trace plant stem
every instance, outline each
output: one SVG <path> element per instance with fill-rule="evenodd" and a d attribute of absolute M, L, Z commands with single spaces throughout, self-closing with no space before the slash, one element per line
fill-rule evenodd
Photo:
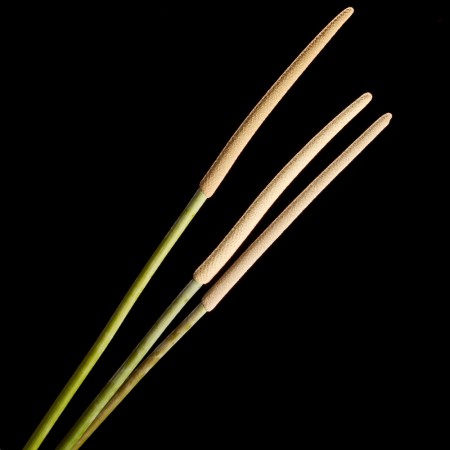
<path fill-rule="evenodd" d="M 134 282 L 115 311 L 104 329 L 92 347 L 67 383 L 22 450 L 37 450 L 50 431 L 54 424 L 100 357 L 114 336 L 141 293 L 153 275 L 173 246 L 206 200 L 206 197 L 199 188 L 194 195 L 180 216 L 163 239 Z"/>
<path fill-rule="evenodd" d="M 94 432 L 130 392 L 139 382 L 156 364 L 193 326 L 206 312 L 206 310 L 201 302 L 158 346 L 132 373 L 92 422 L 81 437 L 71 449 L 74 450 L 79 449 L 83 444 Z M 57 450 L 61 450 L 59 446 Z"/>
<path fill-rule="evenodd" d="M 65 450 L 72 449 L 74 445 L 80 438 L 95 418 L 130 375 L 142 360 L 156 341 L 171 322 L 202 285 L 194 280 L 191 280 L 161 316 L 110 380 L 78 420 L 57 448 L 59 450 Z"/>

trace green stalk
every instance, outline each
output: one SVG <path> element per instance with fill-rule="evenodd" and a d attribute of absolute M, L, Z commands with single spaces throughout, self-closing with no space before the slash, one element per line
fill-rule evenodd
<path fill-rule="evenodd" d="M 141 293 L 157 269 L 178 239 L 204 203 L 207 197 L 198 189 L 180 216 L 163 239 L 138 276 L 111 317 L 105 328 L 63 389 L 22 450 L 37 450 L 50 431 L 54 424 L 100 357 L 114 336 Z"/>
<path fill-rule="evenodd" d="M 137 346 L 131 354 L 94 400 L 75 424 L 64 439 L 57 448 L 57 450 L 71 450 L 92 422 L 134 370 L 142 360 L 156 341 L 171 322 L 202 285 L 194 280 L 191 280 L 166 310 Z"/>
<path fill-rule="evenodd" d="M 201 302 L 158 346 L 132 373 L 110 400 L 107 404 L 94 419 L 81 437 L 71 449 L 74 450 L 79 449 L 84 443 L 104 421 L 129 393 L 139 382 L 157 363 L 192 327 L 207 311 Z M 57 450 L 61 450 L 59 446 Z"/>

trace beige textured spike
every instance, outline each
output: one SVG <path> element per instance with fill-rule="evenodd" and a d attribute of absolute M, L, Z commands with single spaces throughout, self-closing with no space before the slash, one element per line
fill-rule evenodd
<path fill-rule="evenodd" d="M 281 99 L 310 64 L 354 12 L 353 8 L 349 7 L 344 10 L 331 21 L 314 39 L 290 65 L 259 102 L 250 113 L 240 126 L 228 142 L 200 183 L 200 189 L 208 199 L 212 196 L 248 142 L 263 122 Z"/>
<path fill-rule="evenodd" d="M 378 119 L 309 185 L 254 242 L 223 275 L 204 296 L 201 302 L 207 311 L 211 311 L 257 260 L 320 193 L 352 161 L 390 122 L 392 115 L 388 113 Z"/>
<path fill-rule="evenodd" d="M 281 194 L 306 166 L 326 145 L 340 131 L 369 103 L 372 97 L 371 93 L 365 93 L 345 109 L 327 125 L 297 153 L 260 194 L 219 245 L 194 273 L 194 279 L 201 284 L 207 284 L 228 261 Z"/>

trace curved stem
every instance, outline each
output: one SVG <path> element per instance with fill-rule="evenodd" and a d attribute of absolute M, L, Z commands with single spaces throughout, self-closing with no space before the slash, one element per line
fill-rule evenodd
<path fill-rule="evenodd" d="M 65 450 L 72 449 L 74 445 L 83 434 L 95 418 L 130 375 L 142 360 L 156 341 L 175 317 L 193 296 L 203 286 L 192 279 L 165 311 L 110 380 L 78 420 L 57 448 L 59 450 Z"/>
<path fill-rule="evenodd" d="M 163 239 L 138 276 L 126 294 L 104 329 L 94 344 L 63 389 L 26 444 L 23 450 L 37 450 L 61 414 L 93 367 L 101 356 L 123 322 L 145 287 L 175 243 L 204 203 L 207 197 L 198 189 L 180 216 Z"/>
<path fill-rule="evenodd" d="M 84 443 L 104 421 L 139 382 L 175 344 L 179 341 L 206 312 L 206 310 L 200 302 L 194 309 L 158 346 L 133 372 L 92 422 L 81 437 L 72 448 L 72 450 L 79 449 Z"/>

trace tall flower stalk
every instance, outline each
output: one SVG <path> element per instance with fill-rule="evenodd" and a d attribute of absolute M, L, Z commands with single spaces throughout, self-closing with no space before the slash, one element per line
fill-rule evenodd
<path fill-rule="evenodd" d="M 228 142 L 200 183 L 199 187 L 189 203 L 148 261 L 120 303 L 102 332 L 28 440 L 23 450 L 37 450 L 66 407 L 107 347 L 113 338 L 143 290 L 171 249 L 207 199 L 213 195 L 249 141 L 267 117 L 300 76 L 354 12 L 353 8 L 346 8 L 329 23 L 298 56 L 272 86 L 246 118 Z"/>

